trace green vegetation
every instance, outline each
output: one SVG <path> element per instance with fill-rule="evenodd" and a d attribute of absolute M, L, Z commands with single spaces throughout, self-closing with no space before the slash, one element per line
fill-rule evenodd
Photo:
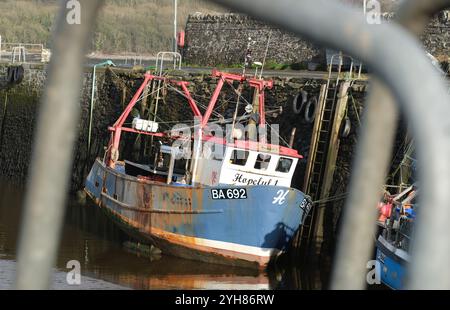
<path fill-rule="evenodd" d="M 173 0 L 106 0 L 100 16 L 91 43 L 91 51 L 105 54 L 132 53 L 153 55 L 162 50 L 168 50 L 172 49 L 173 25 Z M 12 43 L 22 42 L 27 43 L 42 43 L 47 47 L 51 47 L 51 31 L 59 4 L 59 0 L 0 0 L 0 34 L 3 42 Z M 178 0 L 178 30 L 183 29 L 188 15 L 197 12 L 210 13 L 227 11 L 225 9 L 206 0 Z M 383 0 L 383 9 L 390 9 L 399 1 Z M 360 6 L 363 0 L 341 0 L 345 3 Z M 267 66 L 275 69 L 286 69 L 286 65 L 272 63 Z"/>
<path fill-rule="evenodd" d="M 290 64 L 280 63 L 274 62 L 276 61 L 268 60 L 265 65 L 265 69 L 274 70 L 283 70 L 288 69 L 290 68 Z"/>
<path fill-rule="evenodd" d="M 106 0 L 100 16 L 92 40 L 90 51 L 104 53 L 124 53 L 155 54 L 161 50 L 170 50 L 172 46 L 173 28 L 173 0 Z M 35 43 L 43 43 L 46 47 L 51 47 L 51 32 L 54 20 L 58 10 L 59 1 L 55 0 L 0 0 L 0 33 L 3 42 L 12 43 L 18 42 Z M 211 13 L 224 11 L 224 9 L 211 3 L 200 0 L 178 0 L 178 30 L 183 29 L 188 15 L 196 12 Z"/>
<path fill-rule="evenodd" d="M 275 61 L 271 60 L 269 60 L 265 63 L 264 68 L 266 70 L 306 70 L 307 68 L 307 64 L 305 63 L 279 63 Z M 255 64 L 251 67 L 255 68 Z"/>
<path fill-rule="evenodd" d="M 264 70 L 307 70 L 307 63 L 279 63 L 272 60 L 268 60 L 264 65 Z M 219 63 L 214 65 L 215 68 L 220 69 L 243 69 L 243 63 L 225 64 Z M 202 68 L 203 66 L 183 62 L 182 66 L 185 67 Z M 261 68 L 260 66 L 253 64 L 250 69 L 256 69 L 260 70 Z M 150 68 L 152 67 L 147 67 Z"/>

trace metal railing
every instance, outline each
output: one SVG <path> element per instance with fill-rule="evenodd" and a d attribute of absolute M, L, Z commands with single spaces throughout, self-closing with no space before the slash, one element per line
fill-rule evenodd
<path fill-rule="evenodd" d="M 164 63 L 165 59 L 167 61 L 169 57 L 170 58 L 171 58 L 173 65 L 173 69 L 176 69 L 181 70 L 182 58 L 181 54 L 177 52 L 159 52 L 157 55 L 155 68 L 156 66 L 156 75 L 161 76 L 162 76 L 164 68 Z"/>
<path fill-rule="evenodd" d="M 421 204 L 426 204 L 427 213 L 421 213 L 418 222 L 418 228 L 409 285 L 415 288 L 450 288 L 450 271 L 446 266 L 450 258 L 450 224 L 450 209 L 447 205 L 450 200 L 450 118 L 450 100 L 443 82 L 436 74 L 417 41 L 399 25 L 368 25 L 358 12 L 325 0 L 214 0 L 214 1 L 267 21 L 323 45 L 342 50 L 365 62 L 372 69 L 383 84 L 388 86 L 411 122 L 420 161 Z M 79 114 L 79 93 L 83 58 L 87 39 L 100 5 L 101 0 L 80 0 L 83 14 L 83 22 L 75 27 L 67 24 L 65 18 L 65 9 L 61 9 L 57 30 L 55 34 L 55 49 L 38 125 L 30 177 L 25 202 L 25 216 L 21 232 L 17 281 L 17 288 L 48 288 L 51 267 L 54 261 L 63 217 L 64 201 L 71 164 L 71 157 Z M 386 114 L 397 115 L 398 106 L 392 105 L 387 112 L 374 105 L 368 105 L 364 125 L 363 138 L 360 142 L 352 178 L 350 199 L 346 202 L 344 230 L 341 234 L 337 261 L 334 274 L 332 288 L 364 288 L 367 261 L 371 248 L 370 235 L 375 224 L 375 206 L 379 196 L 392 140 L 380 136 L 379 124 L 372 121 L 378 114 L 378 120 L 389 117 L 387 124 L 395 124 L 395 118 Z M 396 126 L 383 127 L 387 136 L 391 136 Z"/>
<path fill-rule="evenodd" d="M 0 42 L 0 62 L 10 62 L 15 63 L 19 62 L 36 63 L 48 62 L 50 55 L 50 51 L 44 48 L 43 44 L 16 43 L 4 43 Z"/>
<path fill-rule="evenodd" d="M 450 197 L 450 163 L 448 159 L 450 152 L 450 137 L 447 133 L 450 127 L 450 121 L 447 116 L 450 111 L 450 98 L 443 83 L 426 57 L 418 41 L 400 25 L 394 24 L 369 25 L 359 12 L 330 1 L 318 0 L 280 0 L 276 2 L 269 0 L 213 0 L 219 3 L 266 21 L 323 45 L 342 50 L 366 63 L 380 80 L 389 87 L 411 123 L 420 161 L 419 177 L 423 193 L 420 200 L 421 205 L 426 204 L 426 213 L 422 212 L 418 221 L 418 230 L 409 285 L 416 288 L 450 288 L 450 270 L 444 267 L 450 260 L 450 225 L 450 209 L 447 205 Z M 385 112 L 374 104 L 367 107 L 362 136 L 359 144 L 352 177 L 350 195 L 345 207 L 343 230 L 340 235 L 338 254 L 333 273 L 332 288 L 361 289 L 365 287 L 366 266 L 373 244 L 369 241 L 375 226 L 376 215 L 375 206 L 380 196 L 392 143 L 398 106 L 394 106 Z M 373 120 L 386 118 L 391 127 L 386 128 Z M 384 128 L 383 136 L 377 128 Z"/>
<path fill-rule="evenodd" d="M 61 7 L 55 30 L 53 41 L 54 51 L 48 70 L 48 79 L 40 107 L 26 192 L 24 206 L 24 214 L 21 225 L 19 240 L 17 273 L 16 278 L 16 287 L 20 289 L 45 289 L 49 287 L 51 270 L 55 261 L 62 227 L 66 197 L 68 190 L 70 172 L 72 167 L 72 158 L 80 110 L 79 99 L 82 86 L 83 66 L 90 36 L 100 7 L 103 1 L 99 0 L 79 0 L 81 22 L 71 24 L 67 22 L 66 16 L 70 11 L 67 7 L 67 1 L 63 1 Z"/>
<path fill-rule="evenodd" d="M 138 54 L 134 55 L 128 56 L 130 55 L 125 56 L 124 61 L 124 66 L 131 66 L 142 65 L 143 61 L 143 56 L 141 55 L 136 55 Z"/>
<path fill-rule="evenodd" d="M 389 88 L 382 81 L 375 79 L 372 84 L 372 89 L 365 107 L 366 111 L 364 121 L 366 125 L 363 129 L 360 137 L 359 156 L 354 168 L 355 173 L 352 182 L 353 193 L 348 202 L 344 216 L 343 227 L 340 238 L 346 243 L 341 245 L 338 252 L 338 261 L 334 270 L 334 279 L 340 279 L 341 283 L 346 283 L 349 278 L 354 278 L 354 268 L 347 268 L 348 252 L 364 252 L 368 258 L 368 251 L 372 251 L 370 242 L 364 241 L 371 239 L 377 229 L 372 225 L 375 215 L 371 204 L 359 205 L 358 201 L 364 198 L 373 202 L 377 202 L 380 196 L 373 192 L 373 196 L 369 197 L 364 189 L 367 177 L 364 172 L 366 168 L 372 166 L 371 175 L 374 184 L 378 184 L 385 179 L 393 147 L 394 137 L 398 119 L 398 110 L 396 106 L 396 100 Z M 406 1 L 399 11 L 399 23 L 417 36 L 422 33 L 434 13 L 450 5 L 450 0 L 439 0 L 429 1 L 414 0 Z M 412 277 L 411 287 L 420 288 L 426 288 L 443 285 L 433 281 L 424 282 L 425 274 L 417 277 Z M 413 267 L 418 275 L 421 264 L 427 264 L 424 258 L 418 258 L 419 264 Z M 352 228 L 359 225 L 360 229 L 356 235 Z M 378 159 L 378 170 L 374 165 L 373 158 Z M 428 206 L 424 209 L 429 211 Z M 438 274 L 435 269 L 434 275 Z M 355 263 L 352 260 L 349 264 Z M 369 215 L 364 218 L 364 214 Z"/>

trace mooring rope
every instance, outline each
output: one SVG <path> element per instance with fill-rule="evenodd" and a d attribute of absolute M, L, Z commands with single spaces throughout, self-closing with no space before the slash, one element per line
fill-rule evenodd
<path fill-rule="evenodd" d="M 345 198 L 349 194 L 347 193 L 342 193 L 334 196 L 330 196 L 322 199 L 316 200 L 312 202 L 315 206 L 316 205 L 318 204 L 323 206 L 323 204 L 331 202 L 339 201 Z"/>
<path fill-rule="evenodd" d="M 184 98 L 188 99 L 186 95 L 182 92 L 174 87 L 170 85 L 168 85 L 168 87 L 184 97 Z M 192 98 L 196 104 L 204 109 L 207 109 L 207 106 Z M 213 114 L 218 117 L 224 117 L 221 114 L 213 110 L 212 113 Z"/>

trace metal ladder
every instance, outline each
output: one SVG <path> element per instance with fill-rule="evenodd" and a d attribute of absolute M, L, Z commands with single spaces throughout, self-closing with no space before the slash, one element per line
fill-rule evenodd
<path fill-rule="evenodd" d="M 24 62 L 25 64 L 26 60 L 26 50 L 24 46 L 21 45 L 13 47 L 12 54 L 12 63 L 13 63 L 20 62 L 18 63 Z M 16 62 L 16 56 L 18 60 Z"/>
<path fill-rule="evenodd" d="M 320 199 L 321 189 L 321 185 L 324 175 L 328 152 L 336 104 L 340 86 L 343 63 L 344 56 L 340 53 L 332 56 L 330 65 L 328 67 L 328 77 L 323 97 L 323 103 L 319 103 L 316 118 L 316 122 L 315 126 L 317 129 L 313 134 L 313 142 L 310 151 L 311 160 L 307 168 L 308 179 L 305 183 L 304 191 L 309 195 L 313 201 Z M 317 211 L 314 207 L 306 217 L 302 226 L 302 230 L 300 234 L 300 243 L 304 249 L 309 247 L 311 236 L 315 226 L 315 216 Z M 348 76 L 344 77 L 344 81 L 354 79 L 353 68 L 353 60 L 350 56 L 351 61 L 350 68 L 348 72 Z M 336 77 L 333 77 L 333 61 L 335 57 L 339 57 L 339 61 L 337 70 Z"/>

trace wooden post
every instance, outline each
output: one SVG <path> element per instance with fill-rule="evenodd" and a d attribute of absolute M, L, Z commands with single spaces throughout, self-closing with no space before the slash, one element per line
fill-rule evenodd
<path fill-rule="evenodd" d="M 143 92 L 141 104 L 140 114 L 141 118 L 143 118 L 145 114 L 147 108 L 148 102 L 148 97 L 149 89 L 150 85 L 147 85 Z M 139 156 L 139 160 L 142 162 L 144 160 L 144 156 L 146 156 L 147 142 L 147 137 L 145 136 L 140 136 L 140 143 Z"/>
<path fill-rule="evenodd" d="M 171 184 L 172 180 L 174 167 L 175 159 L 176 154 L 175 153 L 173 149 L 171 150 L 170 159 L 169 167 L 168 169 L 167 184 Z"/>
<path fill-rule="evenodd" d="M 292 148 L 294 144 L 295 137 L 296 131 L 296 127 L 294 127 L 291 132 L 290 140 L 289 143 L 289 147 Z"/>
<path fill-rule="evenodd" d="M 341 125 L 346 113 L 348 100 L 348 90 L 350 86 L 350 81 L 342 83 L 339 90 L 338 99 L 336 106 L 330 140 L 326 162 L 325 171 L 322 183 L 322 190 L 319 199 L 321 200 L 326 198 L 329 196 L 333 180 L 340 143 L 340 131 Z M 325 208 L 318 208 L 317 211 L 316 225 L 314 229 L 313 237 L 318 246 L 324 239 L 323 229 Z"/>
<path fill-rule="evenodd" d="M 248 124 L 248 139 L 251 141 L 258 141 L 257 123 L 259 123 L 251 118 L 250 117 Z M 257 88 L 255 88 L 253 98 L 252 104 L 253 108 L 253 113 L 255 114 L 259 112 L 259 92 Z"/>

